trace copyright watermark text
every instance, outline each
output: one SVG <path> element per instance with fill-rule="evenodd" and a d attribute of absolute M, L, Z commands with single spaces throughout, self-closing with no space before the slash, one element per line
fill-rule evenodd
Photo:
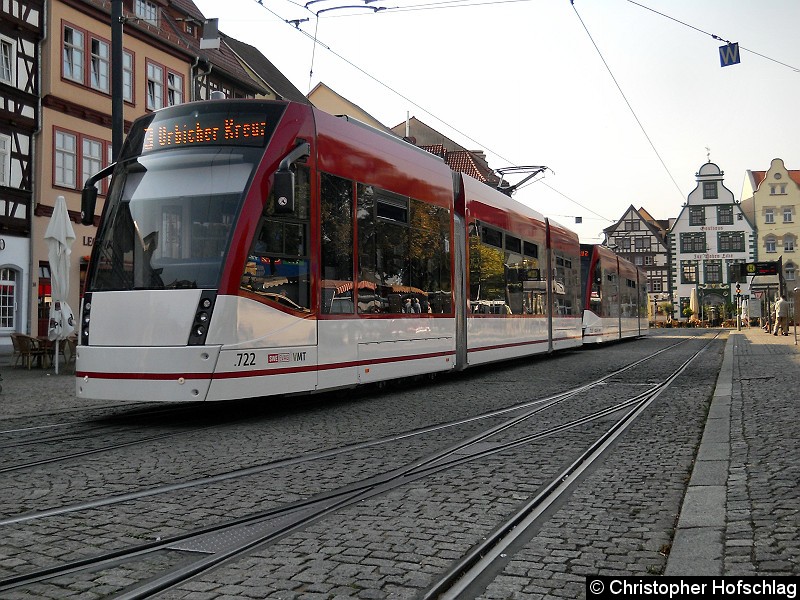
<path fill-rule="evenodd" d="M 641 598 L 679 600 L 702 597 L 707 598 L 723 598 L 727 600 L 736 600 L 756 597 L 769 600 L 797 599 L 797 577 L 698 577 L 586 576 L 586 600 Z"/>

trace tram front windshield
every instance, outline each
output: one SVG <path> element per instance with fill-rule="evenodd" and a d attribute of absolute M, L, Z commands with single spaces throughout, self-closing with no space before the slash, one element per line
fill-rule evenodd
<path fill-rule="evenodd" d="M 108 198 L 106 218 L 95 241 L 95 253 L 87 287 L 88 291 L 105 291 L 217 287 L 232 231 L 252 173 L 263 153 L 263 148 L 208 146 L 158 152 L 123 162 L 115 172 Z"/>

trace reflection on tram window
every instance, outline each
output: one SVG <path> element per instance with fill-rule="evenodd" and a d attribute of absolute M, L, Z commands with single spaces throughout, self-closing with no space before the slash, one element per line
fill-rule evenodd
<path fill-rule="evenodd" d="M 240 208 L 241 200 L 254 166 L 254 153 L 232 148 L 214 150 L 173 151 L 140 158 L 122 165 L 107 198 L 108 210 L 103 226 L 98 232 L 97 257 L 90 267 L 87 285 L 93 291 L 192 288 L 215 288 L 218 284 L 233 224 Z"/>
<path fill-rule="evenodd" d="M 469 278 L 470 310 L 472 314 L 511 315 L 544 315 L 547 311 L 547 283 L 539 265 L 537 244 L 475 222 L 469 227 Z"/>
<path fill-rule="evenodd" d="M 327 314 L 352 314 L 356 311 L 353 299 L 353 183 L 348 180 L 327 174 L 322 174 L 320 179 L 321 185 L 321 272 L 322 276 L 321 291 L 321 312 Z"/>
<path fill-rule="evenodd" d="M 556 252 L 555 260 L 556 266 L 553 284 L 554 314 L 561 316 L 580 316 L 580 304 L 579 299 L 580 287 L 580 263 L 577 256 L 573 257 Z"/>
<path fill-rule="evenodd" d="M 309 256 L 308 229 L 309 174 L 307 168 L 299 167 L 295 179 L 296 210 L 293 215 L 274 215 L 274 198 L 271 193 L 266 203 L 264 213 L 258 225 L 241 281 L 242 288 L 284 308 L 306 312 L 310 309 Z"/>
<path fill-rule="evenodd" d="M 405 314 L 409 315 L 448 314 L 452 312 L 450 233 L 450 216 L 446 209 L 359 183 L 357 190 L 358 268 L 357 302 L 355 306 L 360 314 Z"/>

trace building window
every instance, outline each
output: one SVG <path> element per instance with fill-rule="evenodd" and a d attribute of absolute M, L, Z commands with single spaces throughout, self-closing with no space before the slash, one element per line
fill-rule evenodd
<path fill-rule="evenodd" d="M 147 62 L 147 108 L 150 110 L 156 110 L 164 107 L 164 68 L 153 63 Z"/>
<path fill-rule="evenodd" d="M 168 88 L 168 105 L 171 106 L 182 104 L 183 94 L 183 77 L 176 73 L 170 72 L 167 74 Z"/>
<path fill-rule="evenodd" d="M 639 255 L 634 257 L 634 261 L 635 265 L 639 266 L 643 266 L 643 256 Z"/>
<path fill-rule="evenodd" d="M 717 182 L 703 182 L 703 199 L 714 199 L 718 198 L 717 187 Z"/>
<path fill-rule="evenodd" d="M 627 231 L 636 231 L 640 230 L 640 222 L 638 221 L 625 221 L 624 224 L 624 229 Z"/>
<path fill-rule="evenodd" d="M 738 231 L 736 232 L 720 232 L 718 235 L 718 246 L 720 252 L 741 252 L 745 251 L 745 239 L 744 232 Z"/>
<path fill-rule="evenodd" d="M 13 40 L 4 36 L 0 36 L 0 82 L 8 84 L 12 86 L 16 84 L 15 79 L 15 71 L 16 59 L 15 44 Z"/>
<path fill-rule="evenodd" d="M 108 93 L 110 89 L 109 84 L 109 44 L 101 40 L 92 38 L 91 41 L 90 86 L 95 89 L 103 92 Z"/>
<path fill-rule="evenodd" d="M 704 268 L 705 271 L 704 280 L 707 283 L 722 283 L 722 268 L 721 261 L 717 260 L 713 261 L 704 261 Z"/>
<path fill-rule="evenodd" d="M 768 253 L 775 253 L 776 251 L 776 242 L 775 238 L 769 238 L 765 239 L 765 251 Z"/>
<path fill-rule="evenodd" d="M 777 184 L 773 183 L 769 184 L 770 190 L 770 195 L 786 195 L 786 190 L 787 184 L 783 183 Z"/>
<path fill-rule="evenodd" d="M 0 186 L 10 186 L 11 145 L 11 136 L 0 134 Z"/>
<path fill-rule="evenodd" d="M 727 205 L 723 206 L 717 206 L 717 221 L 718 225 L 732 225 L 734 221 L 733 218 L 733 205 Z"/>
<path fill-rule="evenodd" d="M 705 207 L 690 207 L 689 211 L 689 226 L 700 226 L 705 225 Z"/>
<path fill-rule="evenodd" d="M 622 250 L 626 251 L 630 251 L 631 246 L 630 242 L 630 238 L 622 238 L 620 241 L 620 246 Z"/>
<path fill-rule="evenodd" d="M 783 222 L 786 223 L 791 223 L 793 220 L 793 212 L 791 207 L 787 207 L 783 209 Z"/>
<path fill-rule="evenodd" d="M 706 234 L 704 233 L 680 233 L 680 246 L 681 252 L 697 252 L 702 253 L 706 252 Z"/>
<path fill-rule="evenodd" d="M 133 56 L 130 52 L 124 51 L 123 54 L 123 100 L 132 103 L 133 101 L 134 79 Z"/>
<path fill-rule="evenodd" d="M 766 208 L 768 209 L 765 209 L 765 223 L 770 224 L 771 224 L 775 223 L 775 214 L 774 209 L 770 208 Z"/>
<path fill-rule="evenodd" d="M 103 142 L 89 138 L 83 138 L 82 143 L 82 172 L 85 179 L 101 170 L 103 163 Z"/>
<path fill-rule="evenodd" d="M 15 331 L 16 329 L 15 315 L 16 311 L 16 293 L 17 271 L 10 268 L 2 268 L 0 271 L 0 330 Z"/>
<path fill-rule="evenodd" d="M 697 261 L 681 261 L 681 283 L 697 283 L 697 275 L 698 265 Z"/>
<path fill-rule="evenodd" d="M 650 266 L 654 265 L 654 257 L 652 256 L 645 256 L 644 258 L 644 262 L 645 266 Z"/>
<path fill-rule="evenodd" d="M 790 234 L 783 238 L 783 248 L 784 252 L 795 252 L 795 237 Z"/>
<path fill-rule="evenodd" d="M 792 263 L 787 263 L 784 268 L 784 277 L 786 281 L 795 281 L 796 266 Z"/>
<path fill-rule="evenodd" d="M 651 241 L 649 237 L 640 236 L 635 238 L 635 250 L 650 250 L 651 245 Z"/>
<path fill-rule="evenodd" d="M 158 26 L 158 11 L 157 7 L 154 3 L 147 0 L 136 0 L 134 7 L 136 16 L 153 25 Z"/>
<path fill-rule="evenodd" d="M 648 286 L 651 292 L 659 293 L 663 291 L 662 280 L 659 278 L 653 278 L 648 281 Z"/>
<path fill-rule="evenodd" d="M 55 173 L 54 181 L 55 185 L 72 188 L 76 188 L 77 176 L 77 136 L 72 134 L 60 131 L 56 131 L 55 136 L 55 161 L 54 165 Z"/>
<path fill-rule="evenodd" d="M 72 27 L 65 25 L 63 29 L 63 77 L 82 84 L 84 83 L 84 36 L 83 32 Z"/>
<path fill-rule="evenodd" d="M 54 161 L 54 185 L 73 189 L 77 189 L 82 182 L 102 169 L 106 164 L 110 164 L 111 145 L 107 142 L 72 132 L 64 131 L 56 129 L 54 135 L 55 140 Z"/>

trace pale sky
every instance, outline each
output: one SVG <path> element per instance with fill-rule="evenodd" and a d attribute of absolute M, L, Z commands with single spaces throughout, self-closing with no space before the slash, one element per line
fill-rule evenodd
<path fill-rule="evenodd" d="M 304 94 L 321 81 L 390 127 L 405 121 L 407 112 L 469 149 L 484 149 L 493 169 L 513 165 L 544 165 L 550 168 L 543 180 L 522 187 L 513 197 L 578 232 L 582 242 L 601 242 L 603 229 L 618 220 L 630 204 L 644 207 L 657 219 L 676 217 L 695 184 L 695 174 L 709 156 L 725 173 L 724 183 L 739 201 L 746 170 L 767 170 L 773 158 L 783 158 L 787 169 L 800 169 L 800 65 L 800 0 L 574 0 L 482 0 L 319 0 L 304 8 L 305 0 L 193 0 L 207 18 L 219 18 L 219 30 L 259 49 Z M 722 68 L 718 48 L 727 41 L 740 44 L 741 64 Z M 366 8 L 311 12 L 345 5 L 386 6 L 379 13 Z M 283 20 L 306 19 L 297 29 Z"/>

